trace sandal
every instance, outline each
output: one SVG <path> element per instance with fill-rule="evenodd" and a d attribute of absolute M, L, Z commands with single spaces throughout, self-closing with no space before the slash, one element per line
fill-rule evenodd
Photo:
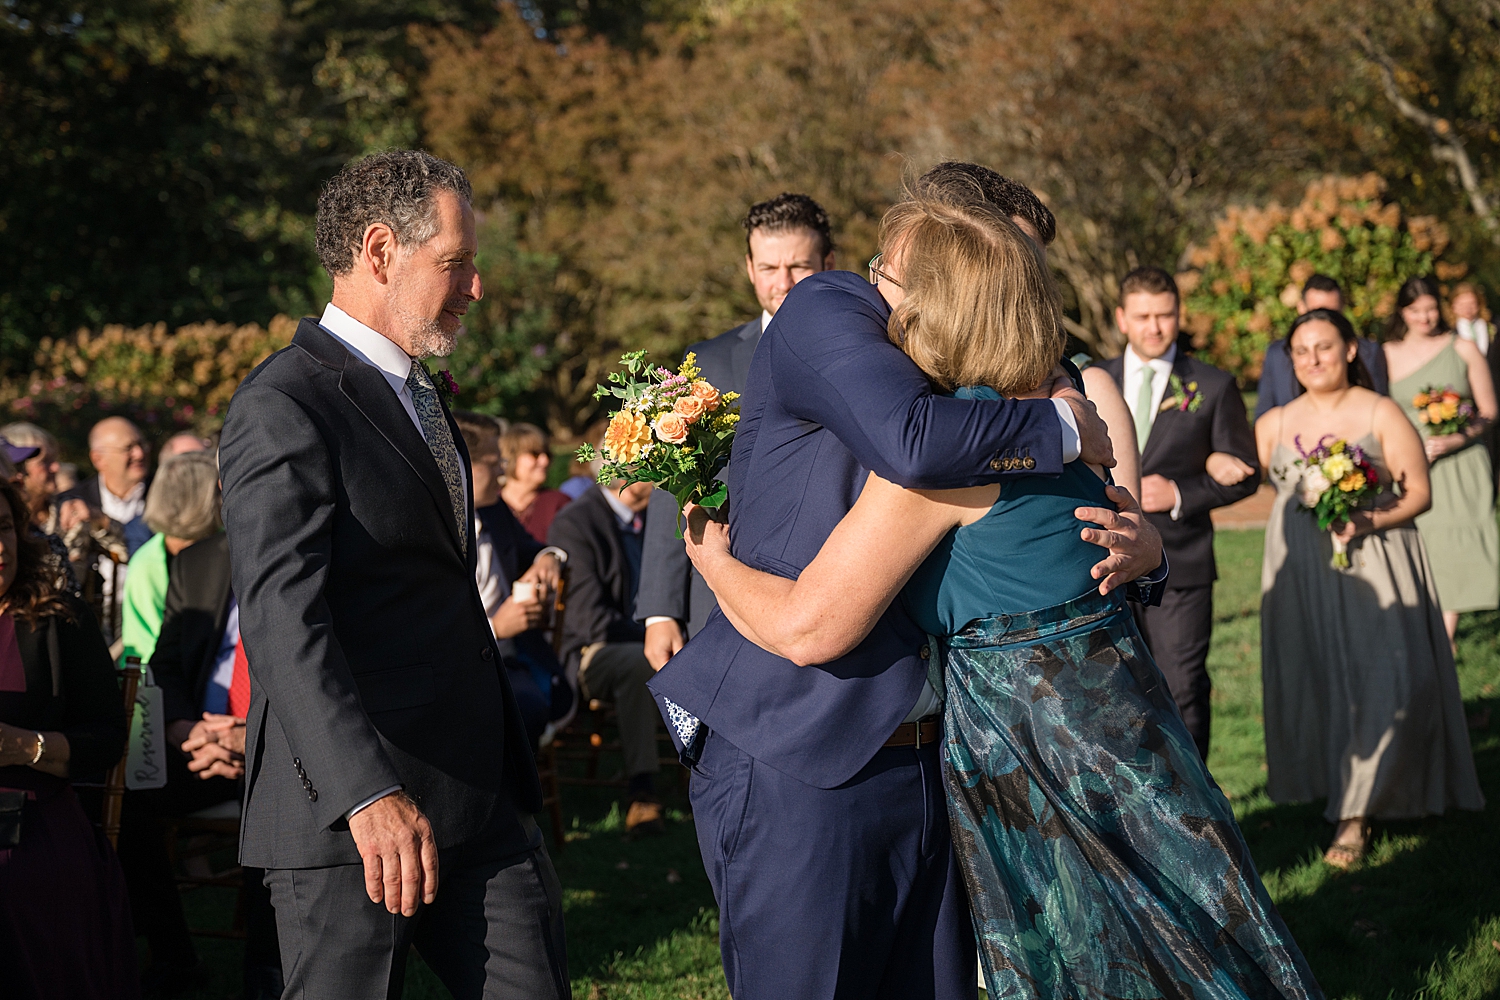
<path fill-rule="evenodd" d="M 1363 858 L 1367 849 L 1362 845 L 1335 843 L 1328 848 L 1323 857 L 1324 863 L 1341 870 L 1349 870 L 1359 863 Z"/>

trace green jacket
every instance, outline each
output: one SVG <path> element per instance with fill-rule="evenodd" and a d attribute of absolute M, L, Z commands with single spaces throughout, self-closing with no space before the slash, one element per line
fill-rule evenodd
<path fill-rule="evenodd" d="M 165 536 L 159 533 L 154 535 L 136 551 L 129 561 L 121 607 L 122 635 L 125 657 L 140 656 L 142 663 L 150 663 L 161 629 L 168 584 L 168 568 L 169 556 L 165 547 Z"/>

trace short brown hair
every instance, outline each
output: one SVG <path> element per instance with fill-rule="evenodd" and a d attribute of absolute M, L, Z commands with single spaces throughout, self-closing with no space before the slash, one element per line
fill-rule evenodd
<path fill-rule="evenodd" d="M 1044 246 L 1052 244 L 1056 235 L 1056 220 L 1051 212 L 1030 188 L 989 168 L 975 163 L 959 161 L 943 161 L 925 172 L 915 181 L 912 192 L 916 197 L 930 199 L 960 208 L 977 205 L 990 207 L 1010 217 L 1024 219 L 1033 229 Z"/>
<path fill-rule="evenodd" d="M 513 468 L 515 460 L 522 454 L 533 454 L 546 452 L 548 448 L 548 437 L 542 429 L 530 423 L 512 423 L 500 436 L 499 443 L 501 454 L 508 468 Z"/>
<path fill-rule="evenodd" d="M 880 246 L 898 256 L 905 299 L 891 314 L 890 336 L 934 382 L 949 390 L 964 386 L 988 386 L 1007 396 L 1037 390 L 1060 360 L 1064 347 L 1058 291 L 1035 243 L 1002 211 L 989 206 L 959 206 L 918 198 L 896 204 L 883 218 Z"/>
<path fill-rule="evenodd" d="M 1122 306 L 1126 297 L 1132 294 L 1156 294 L 1171 293 L 1176 301 L 1181 302 L 1179 290 L 1174 277 L 1161 268 L 1146 266 L 1136 268 L 1127 273 L 1120 283 L 1120 298 Z"/>
<path fill-rule="evenodd" d="M 808 195 L 786 192 L 768 200 L 752 205 L 742 223 L 746 233 L 748 253 L 750 234 L 757 230 L 768 233 L 777 233 L 800 229 L 810 230 L 820 238 L 820 256 L 825 257 L 835 250 L 829 217 L 823 207 Z"/>
<path fill-rule="evenodd" d="M 453 410 L 452 415 L 471 454 L 479 448 L 487 434 L 498 437 L 505 429 L 502 421 L 498 418 L 466 410 Z"/>

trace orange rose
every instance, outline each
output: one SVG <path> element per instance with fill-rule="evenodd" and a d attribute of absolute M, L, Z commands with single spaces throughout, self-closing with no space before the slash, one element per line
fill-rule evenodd
<path fill-rule="evenodd" d="M 631 462 L 638 461 L 650 443 L 650 430 L 643 415 L 633 410 L 622 410 L 611 418 L 604 440 L 604 451 L 609 458 L 617 462 Z"/>
<path fill-rule="evenodd" d="M 674 412 L 669 412 L 660 415 L 655 422 L 654 428 L 657 438 L 669 444 L 680 444 L 687 439 L 688 423 L 685 418 Z"/>
<path fill-rule="evenodd" d="M 694 423 L 704 414 L 706 407 L 703 400 L 692 396 L 678 398 L 672 411 L 683 417 L 689 424 Z"/>
<path fill-rule="evenodd" d="M 1428 405 L 1426 410 L 1429 423 L 1440 423 L 1443 419 L 1441 403 L 1433 402 Z"/>
<path fill-rule="evenodd" d="M 699 380 L 693 383 L 690 388 L 692 398 L 702 401 L 704 408 L 707 412 L 714 412 L 720 404 L 720 392 L 712 385 L 706 381 Z"/>

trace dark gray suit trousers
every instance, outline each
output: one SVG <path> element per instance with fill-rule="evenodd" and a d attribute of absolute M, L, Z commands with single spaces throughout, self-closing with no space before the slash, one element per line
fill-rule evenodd
<path fill-rule="evenodd" d="M 285 980 L 284 1000 L 398 1000 L 402 995 L 408 951 L 413 946 L 457 1000 L 566 1000 L 572 996 L 567 974 L 560 884 L 533 820 L 524 819 L 534 845 L 523 852 L 493 858 L 469 845 L 439 852 L 439 888 L 433 905 L 420 905 L 414 918 L 389 913 L 383 904 L 371 903 L 366 893 L 363 865 L 268 870 L 265 879 L 275 908 Z"/>

